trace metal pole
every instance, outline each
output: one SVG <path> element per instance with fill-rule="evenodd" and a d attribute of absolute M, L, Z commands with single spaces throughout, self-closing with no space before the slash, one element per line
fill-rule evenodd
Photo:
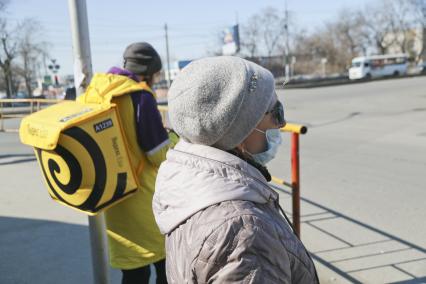
<path fill-rule="evenodd" d="M 292 133 L 291 142 L 291 159 L 292 171 L 291 169 L 292 175 L 292 196 L 293 224 L 295 231 L 296 235 L 300 238 L 301 234 L 300 233 L 300 176 L 299 171 L 300 167 L 299 160 L 299 133 Z"/>
<path fill-rule="evenodd" d="M 3 132 L 4 130 L 4 125 L 3 110 L 3 102 L 0 102 L 0 131 Z"/>
<path fill-rule="evenodd" d="M 290 79 L 290 75 L 289 58 L 289 41 L 288 22 L 288 15 L 287 0 L 285 2 L 285 28 L 286 44 L 286 48 L 285 63 L 285 80 L 287 83 Z"/>
<path fill-rule="evenodd" d="M 84 92 L 85 88 L 89 85 L 92 75 L 92 69 L 90 45 L 87 12 L 85 0 L 69 0 L 69 11 L 70 15 L 73 40 L 74 66 L 74 79 L 77 95 L 79 95 Z"/>
<path fill-rule="evenodd" d="M 68 0 L 73 42 L 74 64 L 74 79 L 77 95 L 82 94 L 89 84 L 92 76 L 92 70 L 90 45 L 87 10 L 85 0 Z M 90 234 L 92 261 L 94 284 L 105 284 L 109 283 L 109 277 L 108 260 L 106 246 L 105 223 L 103 213 L 98 215 L 88 217 Z"/>
<path fill-rule="evenodd" d="M 169 52 L 168 35 L 168 31 L 167 22 L 165 25 L 165 32 L 166 48 L 167 66 L 167 74 L 168 78 L 167 82 L 169 89 L 171 84 L 170 69 Z"/>
<path fill-rule="evenodd" d="M 14 97 L 13 96 L 13 89 L 11 79 L 11 71 L 8 71 L 7 85 L 8 85 L 7 87 L 9 91 L 10 95 L 10 98 Z"/>

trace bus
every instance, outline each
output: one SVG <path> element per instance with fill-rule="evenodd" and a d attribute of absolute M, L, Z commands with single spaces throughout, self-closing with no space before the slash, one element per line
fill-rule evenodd
<path fill-rule="evenodd" d="M 407 74 L 408 62 L 408 54 L 394 54 L 392 55 L 379 55 L 356 57 L 352 60 L 352 64 L 349 70 L 349 79 L 353 80 L 358 79 L 368 79 L 386 76 L 398 76 Z"/>

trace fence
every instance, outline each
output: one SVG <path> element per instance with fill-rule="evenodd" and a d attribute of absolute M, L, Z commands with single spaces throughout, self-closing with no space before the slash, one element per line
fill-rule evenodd
<path fill-rule="evenodd" d="M 18 118 L 22 118 L 27 115 L 40 110 L 43 106 L 57 103 L 62 100 L 46 99 L 0 99 L 0 132 L 17 132 L 19 129 L 12 128 L 6 129 L 4 125 L 5 119 Z"/>

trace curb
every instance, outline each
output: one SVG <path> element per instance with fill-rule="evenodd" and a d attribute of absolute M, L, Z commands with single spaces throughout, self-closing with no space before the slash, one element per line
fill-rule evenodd
<path fill-rule="evenodd" d="M 276 89 L 287 89 L 308 88 L 312 88 L 323 87 L 343 85 L 365 83 L 378 81 L 398 79 L 401 79 L 417 77 L 426 76 L 426 74 L 409 74 L 411 75 L 399 76 L 398 77 L 390 76 L 372 79 L 367 79 L 351 80 L 347 78 L 329 79 L 321 79 L 309 80 L 302 82 L 291 82 L 287 84 L 280 83 L 276 83 Z"/>

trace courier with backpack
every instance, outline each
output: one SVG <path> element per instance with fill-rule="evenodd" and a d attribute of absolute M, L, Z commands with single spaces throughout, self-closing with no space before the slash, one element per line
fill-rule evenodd
<path fill-rule="evenodd" d="M 159 55 L 150 44 L 142 42 L 129 45 L 123 55 L 124 61 L 123 68 L 113 67 L 105 74 L 96 74 L 84 94 L 75 101 L 63 102 L 34 114 L 23 120 L 20 131 L 22 142 L 34 146 L 51 196 L 57 201 L 89 214 L 95 214 L 105 209 L 110 261 L 113 268 L 121 269 L 123 273 L 122 283 L 131 283 L 136 280 L 140 283 L 148 283 L 150 272 L 149 264 L 154 264 L 157 271 L 157 283 L 167 283 L 164 265 L 164 238 L 157 227 L 152 210 L 152 200 L 158 167 L 165 159 L 168 149 L 177 143 L 178 137 L 172 133 L 167 133 L 158 110 L 155 95 L 151 88 L 155 76 L 161 69 L 161 61 Z"/>

